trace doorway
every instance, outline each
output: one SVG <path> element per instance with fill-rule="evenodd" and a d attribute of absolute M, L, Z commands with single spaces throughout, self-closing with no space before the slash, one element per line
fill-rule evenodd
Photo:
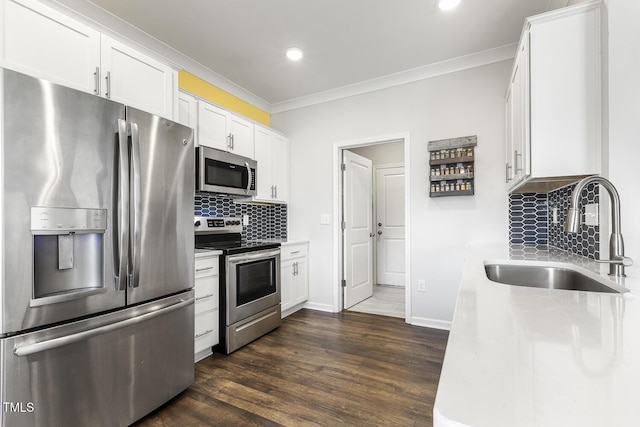
<path fill-rule="evenodd" d="M 334 196 L 337 200 L 339 220 L 338 266 L 339 287 L 334 295 L 338 303 L 337 311 L 348 309 L 404 318 L 409 324 L 411 303 L 410 298 L 409 250 L 408 215 L 408 180 L 408 135 L 402 135 L 396 138 L 383 138 L 336 143 L 334 155 L 346 169 L 337 175 L 338 186 L 334 185 Z M 370 191 L 363 177 L 368 175 L 371 181 Z M 369 172 L 366 163 L 367 158 L 369 162 Z"/>

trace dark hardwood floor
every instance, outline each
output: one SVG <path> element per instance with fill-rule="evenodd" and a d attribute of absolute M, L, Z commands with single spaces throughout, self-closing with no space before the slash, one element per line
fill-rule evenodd
<path fill-rule="evenodd" d="M 336 314 L 303 309 L 284 319 L 281 327 L 228 356 L 215 354 L 196 364 L 195 381 L 190 388 L 159 409 L 138 422 L 135 426 L 235 426 L 244 425 L 269 426 L 431 426 L 433 405 L 448 334 L 444 331 L 406 325 L 402 319 L 346 311 Z"/>

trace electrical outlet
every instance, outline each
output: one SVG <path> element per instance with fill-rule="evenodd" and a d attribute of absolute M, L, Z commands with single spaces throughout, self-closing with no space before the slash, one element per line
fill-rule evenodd
<path fill-rule="evenodd" d="M 244 216 L 243 214 L 243 218 L 242 221 L 244 226 L 248 226 L 249 224 L 249 215 L 245 214 Z"/>
<path fill-rule="evenodd" d="M 552 223 L 554 224 L 558 224 L 558 209 L 557 207 L 553 207 L 552 212 Z"/>
<path fill-rule="evenodd" d="M 418 283 L 418 291 L 421 292 L 426 292 L 426 283 L 424 279 L 419 279 L 417 283 Z"/>
<path fill-rule="evenodd" d="M 320 219 L 320 224 L 323 225 L 329 225 L 330 223 L 330 215 L 328 214 L 321 214 Z"/>

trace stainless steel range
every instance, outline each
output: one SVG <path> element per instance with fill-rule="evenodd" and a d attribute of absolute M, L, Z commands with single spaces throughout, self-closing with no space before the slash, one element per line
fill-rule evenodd
<path fill-rule="evenodd" d="M 220 311 L 220 343 L 215 350 L 228 354 L 276 328 L 281 324 L 280 242 L 242 241 L 242 218 L 225 218 L 195 217 L 194 224 L 196 249 L 222 250 L 220 258 L 220 299 L 222 303 Z"/>

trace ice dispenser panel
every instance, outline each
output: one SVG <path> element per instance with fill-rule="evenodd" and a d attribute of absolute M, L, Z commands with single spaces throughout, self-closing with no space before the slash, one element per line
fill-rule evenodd
<path fill-rule="evenodd" d="M 106 228 L 106 210 L 101 209 L 61 208 L 53 208 L 31 207 L 31 232 L 33 236 L 33 264 L 34 268 L 33 285 L 33 297 L 34 299 L 104 288 L 104 236 Z"/>

